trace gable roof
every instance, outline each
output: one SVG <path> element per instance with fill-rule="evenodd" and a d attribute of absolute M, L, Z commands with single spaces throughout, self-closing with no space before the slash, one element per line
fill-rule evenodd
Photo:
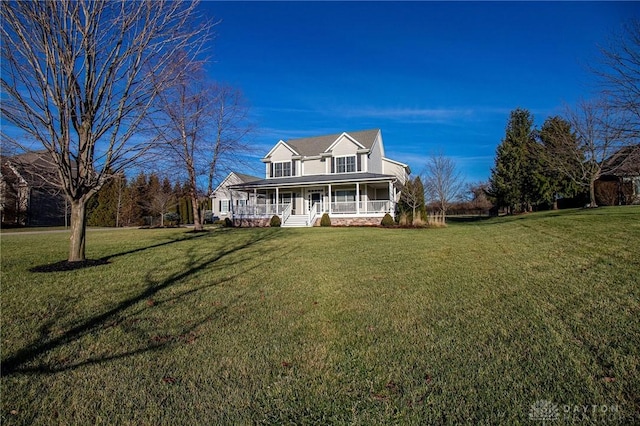
<path fill-rule="evenodd" d="M 640 144 L 623 147 L 604 161 L 602 169 L 604 175 L 619 176 L 619 177 L 632 176 L 640 176 Z"/>
<path fill-rule="evenodd" d="M 218 185 L 212 192 L 211 195 L 215 194 L 219 189 L 223 187 L 226 183 L 232 176 L 236 176 L 241 182 L 241 184 L 245 184 L 256 181 L 261 180 L 261 178 L 246 174 L 231 171 Z"/>
<path fill-rule="evenodd" d="M 260 180 L 261 178 L 254 176 L 246 174 L 244 174 L 236 172 L 231 172 L 233 173 L 244 183 L 248 183 L 253 181 Z"/>
<path fill-rule="evenodd" d="M 34 151 L 3 158 L 2 161 L 3 165 L 10 169 L 24 185 L 34 188 L 58 189 L 60 185 L 57 167 L 52 160 L 50 154 L 46 151 Z"/>
<path fill-rule="evenodd" d="M 345 133 L 352 139 L 356 141 L 367 149 L 371 149 L 381 129 L 372 129 L 370 130 L 336 133 L 328 135 L 295 139 L 289 140 L 286 143 L 300 155 L 305 156 L 316 156 L 324 152 L 330 147 Z"/>
<path fill-rule="evenodd" d="M 273 153 L 279 146 L 283 146 L 290 151 L 295 155 L 301 155 L 296 150 L 296 149 L 282 140 L 281 140 L 265 155 L 264 159 L 270 157 Z"/>

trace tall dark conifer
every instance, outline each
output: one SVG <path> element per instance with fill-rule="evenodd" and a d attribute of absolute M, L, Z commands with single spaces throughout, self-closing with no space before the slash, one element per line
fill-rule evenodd
<path fill-rule="evenodd" d="M 120 203 L 122 199 L 122 193 L 123 189 L 126 185 L 126 179 L 121 173 L 110 179 L 100 190 L 94 197 L 90 203 L 91 207 L 88 214 L 88 224 L 92 226 L 101 226 L 114 227 L 118 225 Z"/>
<path fill-rule="evenodd" d="M 557 115 L 546 119 L 538 135 L 541 148 L 540 156 L 547 185 L 543 194 L 547 201 L 552 204 L 554 209 L 557 208 L 557 199 L 564 197 L 573 197 L 580 193 L 581 189 L 580 185 L 570 177 L 578 175 L 584 161 L 579 155 L 568 156 L 565 152 L 579 152 L 577 137 L 569 122 Z"/>
<path fill-rule="evenodd" d="M 506 135 L 497 149 L 495 163 L 490 180 L 491 186 L 490 191 L 499 207 L 507 207 L 511 214 L 516 210 L 527 210 L 531 206 L 534 197 L 532 196 L 534 185 L 532 176 L 531 153 L 533 143 L 535 143 L 532 117 L 528 110 L 518 108 L 511 112 L 510 118 L 506 128 Z"/>

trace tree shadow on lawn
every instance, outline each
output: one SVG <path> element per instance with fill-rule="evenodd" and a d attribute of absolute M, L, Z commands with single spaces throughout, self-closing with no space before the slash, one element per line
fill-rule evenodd
<path fill-rule="evenodd" d="M 87 259 L 83 261 L 74 262 L 70 262 L 66 260 L 44 265 L 35 266 L 29 269 L 29 272 L 42 273 L 60 272 L 77 270 L 92 267 L 109 264 L 112 259 L 140 252 L 181 242 L 203 237 L 209 235 L 209 231 L 201 232 L 196 232 L 190 231 L 177 238 L 173 238 L 167 241 L 122 252 L 102 257 L 98 259 Z"/>
<path fill-rule="evenodd" d="M 471 223 L 475 224 L 484 222 L 495 217 L 493 216 L 447 216 L 446 221 L 447 223 L 464 224 Z"/>
<path fill-rule="evenodd" d="M 128 319 L 130 324 L 135 324 L 136 318 L 144 311 L 162 303 L 178 302 L 190 295 L 232 280 L 271 261 L 284 253 L 269 246 L 259 245 L 280 235 L 279 229 L 269 228 L 262 231 L 247 233 L 248 239 L 221 249 L 217 252 L 206 252 L 198 257 L 193 248 L 187 253 L 188 262 L 186 267 L 158 281 L 151 278 L 153 270 L 148 272 L 146 280 L 147 288 L 136 295 L 121 302 L 113 308 L 82 321 L 57 337 L 42 342 L 50 334 L 46 328 L 53 328 L 57 320 L 53 318 L 41 327 L 40 338 L 2 361 L 0 374 L 4 377 L 19 373 L 26 374 L 47 374 L 76 369 L 83 366 L 97 364 L 128 357 L 147 352 L 162 350 L 178 344 L 190 343 L 197 338 L 197 328 L 222 314 L 228 308 L 220 306 L 213 310 L 211 314 L 198 321 L 188 322 L 177 335 L 171 336 L 162 335 L 149 338 L 148 333 L 143 332 L 147 344 L 135 349 L 118 353 L 104 354 L 98 357 L 70 363 L 66 360 L 55 365 L 42 364 L 35 366 L 27 365 L 51 350 L 76 342 L 88 334 L 105 332 L 111 328 L 122 324 Z M 204 269 L 217 270 L 243 264 L 253 259 L 262 259 L 259 263 L 241 269 L 236 273 L 181 292 L 174 296 L 159 303 L 154 303 L 152 297 Z M 184 239 L 164 243 L 119 254 L 112 257 L 135 253 L 151 248 L 188 240 Z M 126 311 L 143 301 L 148 301 L 143 307 L 131 312 Z M 125 332 L 131 333 L 141 331 L 134 326 Z M 227 259 L 234 254 L 230 262 L 220 262 Z M 238 300 L 245 295 L 240 294 L 234 300 Z"/>

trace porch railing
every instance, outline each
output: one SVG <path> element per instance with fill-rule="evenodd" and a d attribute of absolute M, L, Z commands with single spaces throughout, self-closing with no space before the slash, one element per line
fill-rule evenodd
<path fill-rule="evenodd" d="M 319 202 L 314 202 L 309 211 L 308 223 L 307 221 L 308 226 L 313 226 L 317 217 L 320 213 L 322 213 L 321 203 Z"/>
<path fill-rule="evenodd" d="M 373 200 L 365 202 L 365 211 L 369 213 L 385 213 L 390 212 L 391 205 L 389 200 Z"/>
<path fill-rule="evenodd" d="M 287 204 L 285 208 L 283 210 L 281 214 L 282 216 L 282 223 L 286 223 L 286 222 L 291 214 L 292 206 L 291 204 Z"/>
<path fill-rule="evenodd" d="M 261 217 L 259 216 L 282 215 L 285 210 L 289 207 L 289 212 L 291 212 L 291 203 L 280 203 L 276 204 L 259 204 L 240 206 L 235 206 L 233 211 L 234 215 L 243 216 L 247 216 L 249 217 L 254 216 Z"/>
<path fill-rule="evenodd" d="M 363 201 L 359 203 L 359 213 L 385 213 L 390 211 L 391 205 L 390 200 L 373 200 L 371 201 Z M 351 202 L 331 202 L 331 212 L 339 214 L 354 214 L 357 212 L 355 201 Z"/>
<path fill-rule="evenodd" d="M 283 203 L 273 204 L 267 203 L 262 204 L 235 206 L 233 212 L 235 216 L 248 217 L 268 217 L 274 215 L 278 215 L 283 217 L 283 221 L 291 215 L 292 211 L 292 203 Z M 392 208 L 392 202 L 389 200 L 372 200 L 368 201 L 361 201 L 359 205 L 359 214 L 374 213 L 378 214 L 390 212 Z M 335 214 L 356 214 L 358 211 L 356 207 L 356 201 L 350 201 L 346 202 L 331 202 L 331 212 Z M 308 218 L 309 224 L 313 223 L 318 215 L 329 211 L 328 207 L 328 203 L 316 202 L 310 207 Z"/>
<path fill-rule="evenodd" d="M 342 214 L 351 213 L 356 213 L 356 203 L 354 200 L 353 202 L 349 201 L 347 202 L 332 202 L 331 205 L 331 209 L 332 213 Z"/>

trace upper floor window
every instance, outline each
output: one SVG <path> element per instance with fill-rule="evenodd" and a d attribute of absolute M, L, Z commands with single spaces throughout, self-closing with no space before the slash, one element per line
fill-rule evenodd
<path fill-rule="evenodd" d="M 291 163 L 292 162 L 289 161 L 285 162 L 279 162 L 273 163 L 273 177 L 281 177 L 292 176 L 292 170 Z"/>
<path fill-rule="evenodd" d="M 335 173 L 349 173 L 356 172 L 356 156 L 347 156 L 345 157 L 339 157 L 335 158 Z"/>

